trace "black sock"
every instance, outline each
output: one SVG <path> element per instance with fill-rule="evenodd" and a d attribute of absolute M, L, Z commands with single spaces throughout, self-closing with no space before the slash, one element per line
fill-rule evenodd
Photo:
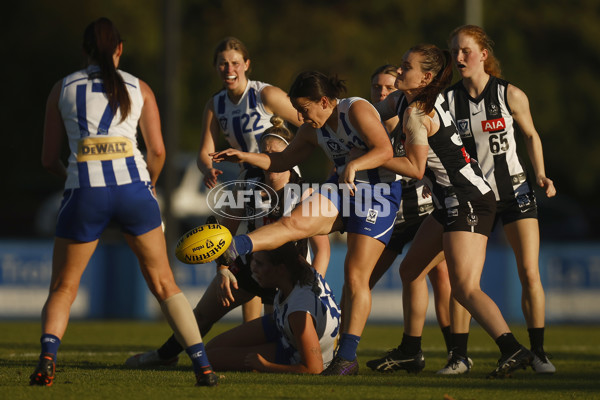
<path fill-rule="evenodd" d="M 157 351 L 160 358 L 164 360 L 172 359 L 178 355 L 184 350 L 177 340 L 173 334 Z"/>
<path fill-rule="evenodd" d="M 532 351 L 544 354 L 543 344 L 544 346 L 544 327 L 540 328 L 529 328 L 528 330 L 531 348 Z"/>
<path fill-rule="evenodd" d="M 451 327 L 449 326 L 445 326 L 447 327 L 442 327 L 441 330 L 443 335 L 447 350 L 447 354 L 448 353 L 452 350 L 453 346 L 451 334 Z"/>
<path fill-rule="evenodd" d="M 403 334 L 402 341 L 400 345 L 400 349 L 405 355 L 409 356 L 413 356 L 417 354 L 421 349 L 421 336 L 416 337 L 414 336 L 410 336 Z"/>
<path fill-rule="evenodd" d="M 511 332 L 500 335 L 495 341 L 499 348 L 503 356 L 511 355 L 518 351 L 521 346 L 512 333 Z"/>
<path fill-rule="evenodd" d="M 468 339 L 469 333 L 452 333 L 452 341 L 454 346 L 452 350 L 454 354 L 466 358 L 467 356 Z"/>

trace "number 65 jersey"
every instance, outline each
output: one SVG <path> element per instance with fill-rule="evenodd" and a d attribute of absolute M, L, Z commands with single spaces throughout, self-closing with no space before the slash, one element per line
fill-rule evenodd
<path fill-rule="evenodd" d="M 488 83 L 479 97 L 473 98 L 468 94 L 461 81 L 448 88 L 446 92 L 450 112 L 455 122 L 468 153 L 477 160 L 498 201 L 513 200 L 520 195 L 531 192 L 533 187 L 528 181 L 524 163 L 518 156 L 512 115 L 507 100 L 507 89 L 509 82 L 490 75 Z"/>
<path fill-rule="evenodd" d="M 143 99 L 138 78 L 122 71 L 118 71 L 123 79 L 130 98 L 131 107 L 128 117 L 121 121 L 120 108 L 114 113 L 109 105 L 98 66 L 92 65 L 85 69 L 71 74 L 63 79 L 58 106 L 65 126 L 70 151 L 65 189 L 79 188 L 100 187 L 150 181 L 146 163 L 138 147 L 137 140 L 137 127 L 143 105 Z"/>

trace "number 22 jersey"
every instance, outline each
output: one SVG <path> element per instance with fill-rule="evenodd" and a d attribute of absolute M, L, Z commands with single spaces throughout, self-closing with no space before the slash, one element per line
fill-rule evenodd
<path fill-rule="evenodd" d="M 274 114 L 267 112 L 261 98 L 261 91 L 266 87 L 271 85 L 258 81 L 249 80 L 244 93 L 236 105 L 229 98 L 225 89 L 217 93 L 213 98 L 213 103 L 215 115 L 224 134 L 231 147 L 246 152 L 258 152 L 258 145 L 257 141 L 263 131 L 272 125 L 270 119 Z"/>

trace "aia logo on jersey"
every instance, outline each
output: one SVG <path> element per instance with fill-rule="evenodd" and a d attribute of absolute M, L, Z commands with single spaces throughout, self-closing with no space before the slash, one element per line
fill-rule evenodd
<path fill-rule="evenodd" d="M 224 132 L 227 128 L 227 118 L 225 117 L 221 117 L 219 120 L 219 122 L 221 126 L 222 130 L 224 130 Z"/>
<path fill-rule="evenodd" d="M 499 119 L 486 120 L 481 122 L 483 132 L 491 132 L 498 131 L 506 129 L 506 125 L 505 120 L 504 118 L 497 118 Z"/>

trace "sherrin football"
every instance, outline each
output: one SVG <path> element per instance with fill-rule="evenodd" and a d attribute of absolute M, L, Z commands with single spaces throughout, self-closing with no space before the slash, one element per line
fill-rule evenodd
<path fill-rule="evenodd" d="M 232 236 L 229 230 L 224 225 L 216 224 L 207 224 L 199 226 L 185 233 L 178 241 L 176 247 L 176 257 L 182 262 L 188 264 L 199 264 L 211 262 L 220 256 L 228 247 L 231 244 Z"/>

